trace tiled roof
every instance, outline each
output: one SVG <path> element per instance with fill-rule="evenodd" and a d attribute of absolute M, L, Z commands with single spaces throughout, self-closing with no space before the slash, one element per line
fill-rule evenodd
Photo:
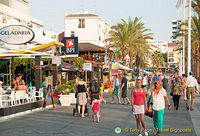
<path fill-rule="evenodd" d="M 92 14 L 69 14 L 65 17 L 100 17 L 98 15 Z"/>
<path fill-rule="evenodd" d="M 98 46 L 94 44 L 88 43 L 79 43 L 78 46 L 79 44 L 78 48 L 79 46 L 79 51 L 105 51 L 105 48 Z"/>
<path fill-rule="evenodd" d="M 175 43 L 168 43 L 168 47 L 174 47 L 179 46 Z"/>
<path fill-rule="evenodd" d="M 151 46 L 158 49 L 158 47 L 152 44 L 148 46 L 152 47 Z"/>

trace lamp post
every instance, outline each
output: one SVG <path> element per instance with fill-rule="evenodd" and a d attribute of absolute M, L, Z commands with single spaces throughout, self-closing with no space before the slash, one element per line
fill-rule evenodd
<path fill-rule="evenodd" d="M 187 74 L 189 77 L 189 73 L 191 72 L 191 6 L 192 0 L 189 0 L 188 15 L 188 67 Z"/>
<path fill-rule="evenodd" d="M 182 61 L 183 67 L 182 73 L 185 74 L 185 32 L 184 34 L 185 30 L 185 22 L 186 24 L 185 17 L 185 2 L 183 3 L 184 7 L 183 9 L 184 15 L 184 21 L 183 30 L 184 28 L 183 33 L 183 61 L 182 59 L 183 63 Z"/>

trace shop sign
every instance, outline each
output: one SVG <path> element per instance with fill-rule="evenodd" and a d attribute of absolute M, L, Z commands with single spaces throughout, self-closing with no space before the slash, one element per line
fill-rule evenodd
<path fill-rule="evenodd" d="M 65 46 L 63 48 L 62 46 L 62 51 L 65 52 L 66 56 L 74 57 L 78 57 L 79 53 L 78 46 L 78 37 L 64 37 L 62 40 L 62 44 L 63 42 Z"/>
<path fill-rule="evenodd" d="M 35 36 L 34 32 L 33 31 L 33 30 L 28 27 L 20 25 L 8 25 L 10 26 L 6 26 L 0 29 L 0 40 L 3 42 L 8 44 L 19 45 L 27 43 L 33 40 Z"/>
<path fill-rule="evenodd" d="M 86 71 L 92 71 L 92 63 L 84 63 L 83 65 L 83 69 Z"/>

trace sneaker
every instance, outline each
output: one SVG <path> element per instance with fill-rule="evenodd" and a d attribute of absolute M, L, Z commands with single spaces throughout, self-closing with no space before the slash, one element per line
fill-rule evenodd
<path fill-rule="evenodd" d="M 189 109 L 192 111 L 195 109 L 191 108 Z"/>
<path fill-rule="evenodd" d="M 186 110 L 189 110 L 189 107 L 187 107 Z"/>
<path fill-rule="evenodd" d="M 148 133 L 146 132 L 144 132 L 145 136 L 148 136 Z"/>

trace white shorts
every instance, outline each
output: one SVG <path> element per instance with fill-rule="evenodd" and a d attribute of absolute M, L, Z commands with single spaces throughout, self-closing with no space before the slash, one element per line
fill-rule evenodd
<path fill-rule="evenodd" d="M 135 115 L 136 114 L 144 114 L 145 113 L 144 106 L 145 105 L 134 105 L 135 112 L 134 110 L 133 114 Z"/>

